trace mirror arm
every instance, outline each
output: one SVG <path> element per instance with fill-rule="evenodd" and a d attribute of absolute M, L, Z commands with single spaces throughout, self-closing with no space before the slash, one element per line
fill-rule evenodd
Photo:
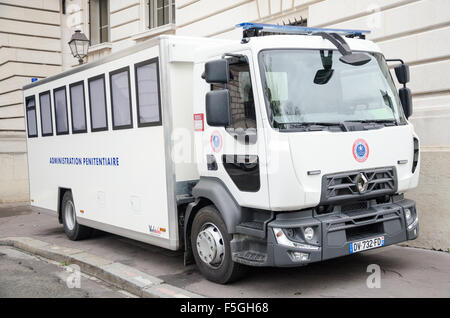
<path fill-rule="evenodd" d="M 392 62 L 399 62 L 403 65 L 406 63 L 401 59 L 386 59 L 386 61 L 387 63 Z M 403 84 L 403 88 L 406 88 L 407 87 L 406 84 L 407 83 Z"/>
<path fill-rule="evenodd" d="M 231 57 L 232 59 L 229 60 L 229 64 L 242 63 L 248 63 L 248 59 L 246 55 L 240 54 L 238 54 L 226 53 L 222 55 L 222 59 L 226 58 L 227 57 Z M 233 59 L 233 58 L 236 59 L 236 61 L 234 60 Z"/>
<path fill-rule="evenodd" d="M 324 39 L 328 40 L 338 49 L 340 53 L 344 56 L 352 54 L 352 52 L 349 47 L 347 43 L 341 37 L 336 34 L 331 35 L 331 34 L 324 32 L 320 32 L 313 34 L 320 36 Z"/>
<path fill-rule="evenodd" d="M 400 62 L 401 64 L 405 64 L 403 60 L 401 59 L 386 59 L 386 62 Z"/>

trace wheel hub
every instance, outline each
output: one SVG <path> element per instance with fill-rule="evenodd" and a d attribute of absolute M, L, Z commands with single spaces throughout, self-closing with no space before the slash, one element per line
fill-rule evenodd
<path fill-rule="evenodd" d="M 70 201 L 66 203 L 65 210 L 65 214 L 66 226 L 71 230 L 73 230 L 75 226 L 75 209 L 73 203 Z"/>
<path fill-rule="evenodd" d="M 202 261 L 211 266 L 216 267 L 222 263 L 225 249 L 224 248 L 223 238 L 220 232 L 216 226 L 212 224 L 205 224 L 200 232 L 198 233 L 196 242 L 197 246 L 197 251 Z"/>

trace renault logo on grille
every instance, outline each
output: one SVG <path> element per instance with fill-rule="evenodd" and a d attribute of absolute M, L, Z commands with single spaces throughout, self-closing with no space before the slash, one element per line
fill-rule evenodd
<path fill-rule="evenodd" d="M 366 192 L 369 184 L 368 180 L 364 173 L 359 173 L 357 180 L 357 185 L 359 193 L 362 194 Z"/>

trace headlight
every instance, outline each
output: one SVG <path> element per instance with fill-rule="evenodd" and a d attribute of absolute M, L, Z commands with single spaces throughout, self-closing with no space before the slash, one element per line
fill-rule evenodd
<path fill-rule="evenodd" d="M 409 226 L 408 224 L 408 228 L 406 229 L 411 230 L 418 225 L 418 217 L 417 213 L 414 220 Z"/>
<path fill-rule="evenodd" d="M 417 210 L 413 207 L 409 207 L 411 208 L 404 208 L 404 212 L 406 221 L 407 229 L 408 231 L 413 229 L 413 228 L 417 226 L 418 222 L 418 215 Z"/>
<path fill-rule="evenodd" d="M 291 239 L 295 237 L 295 234 L 294 229 L 290 228 L 286 228 L 288 229 L 284 229 L 285 234 Z"/>
<path fill-rule="evenodd" d="M 291 241 L 283 231 L 281 228 L 273 228 L 273 230 L 276 240 L 278 244 L 290 247 L 302 249 L 313 250 L 317 250 L 321 249 L 317 246 Z"/>
<path fill-rule="evenodd" d="M 314 229 L 310 227 L 308 227 L 304 229 L 304 233 L 305 239 L 309 241 L 313 239 L 314 235 Z"/>
<path fill-rule="evenodd" d="M 409 222 L 411 220 L 412 214 L 410 209 L 405 209 L 405 216 L 407 221 Z"/>

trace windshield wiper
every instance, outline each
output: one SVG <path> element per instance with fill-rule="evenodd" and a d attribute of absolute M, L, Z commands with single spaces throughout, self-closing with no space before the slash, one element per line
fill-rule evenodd
<path fill-rule="evenodd" d="M 341 128 L 342 131 L 349 131 L 343 122 L 313 122 L 291 123 L 280 123 L 276 122 L 279 129 L 301 129 L 307 131 L 320 131 L 327 127 L 337 127 Z"/>
<path fill-rule="evenodd" d="M 398 124 L 397 120 L 393 119 L 382 119 L 384 120 L 378 119 L 379 120 L 375 119 L 371 120 L 349 120 L 345 122 L 354 123 L 365 123 L 369 124 L 373 123 L 380 124 L 387 124 L 398 125 Z"/>
<path fill-rule="evenodd" d="M 313 131 L 321 131 L 327 128 L 332 127 L 338 127 L 344 132 L 357 130 L 362 130 L 378 128 L 382 125 L 386 126 L 389 125 L 398 125 L 398 122 L 395 120 L 375 120 L 350 120 L 338 122 L 315 122 L 281 123 L 274 121 L 275 125 L 275 128 L 279 128 L 281 130 L 290 130 Z M 377 126 L 368 126 L 372 124 Z M 354 126 L 359 126 L 359 129 L 356 127 Z"/>
<path fill-rule="evenodd" d="M 342 129 L 340 130 L 347 131 L 348 131 L 347 127 L 346 127 L 344 122 L 315 122 L 311 123 L 305 123 L 309 125 L 319 126 L 334 127 L 338 127 Z"/>

